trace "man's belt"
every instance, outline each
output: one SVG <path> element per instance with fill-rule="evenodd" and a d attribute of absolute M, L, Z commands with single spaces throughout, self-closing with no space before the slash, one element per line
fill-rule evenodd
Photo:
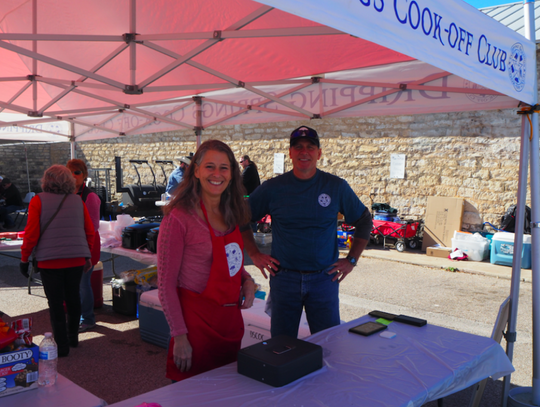
<path fill-rule="evenodd" d="M 278 272 L 282 270 L 283 269 L 290 271 L 295 272 L 302 274 L 313 274 L 322 272 L 328 269 L 328 268 L 321 269 L 317 270 L 300 270 L 285 268 L 279 267 Z"/>

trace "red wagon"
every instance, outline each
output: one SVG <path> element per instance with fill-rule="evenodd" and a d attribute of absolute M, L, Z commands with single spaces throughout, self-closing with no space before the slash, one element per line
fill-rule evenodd
<path fill-rule="evenodd" d="M 373 227 L 371 233 L 371 241 L 376 244 L 380 244 L 387 245 L 387 238 L 389 244 L 395 246 L 396 250 L 403 252 L 408 245 L 412 250 L 419 248 L 422 237 L 421 221 L 406 221 L 396 222 L 381 220 L 373 220 Z"/>

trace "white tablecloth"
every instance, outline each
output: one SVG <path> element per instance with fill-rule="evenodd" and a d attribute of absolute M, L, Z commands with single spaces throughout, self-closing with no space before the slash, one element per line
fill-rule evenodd
<path fill-rule="evenodd" d="M 107 405 L 107 403 L 84 389 L 63 376 L 59 374 L 57 382 L 54 386 L 34 389 L 0 398 L 0 406 L 26 407 L 102 407 Z"/>
<path fill-rule="evenodd" d="M 135 250 L 128 249 L 121 247 L 104 247 L 102 246 L 100 251 L 104 252 L 127 257 L 131 258 L 143 264 L 148 265 L 157 265 L 157 255 L 153 253 L 147 252 L 139 252 Z"/>
<path fill-rule="evenodd" d="M 23 240 L 13 240 L 11 241 L 0 241 L 0 251 L 20 251 L 20 249 L 22 245 Z"/>
<path fill-rule="evenodd" d="M 306 339 L 323 347 L 324 360 L 322 369 L 281 388 L 275 388 L 238 374 L 235 363 L 115 404 L 111 407 L 134 407 L 144 402 L 159 403 L 162 407 L 191 406 L 304 406 L 320 405 L 329 406 L 357 405 L 365 407 L 384 406 L 416 407 L 466 388 L 490 376 L 495 379 L 510 373 L 514 370 L 502 347 L 490 338 L 460 332 L 428 324 L 421 328 L 392 322 L 387 330 L 397 333 L 396 337 L 389 339 L 382 338 L 377 334 L 367 337 L 349 333 L 349 328 L 374 318 L 365 316 L 356 320 L 313 335 Z"/>

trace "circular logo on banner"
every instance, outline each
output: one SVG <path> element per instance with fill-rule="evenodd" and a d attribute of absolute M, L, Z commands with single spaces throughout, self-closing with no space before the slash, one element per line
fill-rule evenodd
<path fill-rule="evenodd" d="M 521 92 L 525 86 L 526 72 L 526 59 L 524 49 L 522 43 L 517 43 L 512 46 L 511 51 L 508 62 L 509 69 L 508 70 L 510 78 L 514 87 L 516 91 Z"/>
<path fill-rule="evenodd" d="M 331 201 L 331 200 L 330 196 L 324 193 L 318 197 L 318 203 L 323 207 L 327 207 L 330 205 Z"/>
<path fill-rule="evenodd" d="M 473 102 L 481 104 L 484 103 L 488 103 L 492 101 L 497 98 L 497 95 L 476 93 L 472 94 L 466 94 L 467 98 Z M 488 89 L 465 79 L 463 84 L 464 88 L 473 89 Z"/>
<path fill-rule="evenodd" d="M 226 245 L 225 248 L 230 276 L 233 277 L 241 269 L 243 261 L 243 254 L 241 249 L 238 244 L 233 242 Z"/>

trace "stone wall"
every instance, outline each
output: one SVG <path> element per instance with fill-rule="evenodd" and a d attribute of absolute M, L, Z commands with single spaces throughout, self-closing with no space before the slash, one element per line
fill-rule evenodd
<path fill-rule="evenodd" d="M 0 175 L 4 177 L 8 177 L 17 187 L 23 197 L 30 191 L 37 192 L 41 192 L 41 185 L 40 181 L 45 170 L 53 164 L 64 164 L 70 159 L 70 154 L 69 143 L 5 143 L 0 145 Z M 28 163 L 28 173 L 27 170 L 27 161 Z M 28 185 L 30 182 L 30 190 Z"/>
<path fill-rule="evenodd" d="M 520 120 L 515 110 L 491 111 L 402 116 L 335 119 L 227 126 L 221 126 L 204 130 L 202 141 L 215 137 L 228 143 L 237 157 L 247 154 L 257 163 L 262 181 L 273 177 L 274 153 L 285 153 L 285 172 L 291 169 L 288 153 L 288 136 L 293 129 L 303 124 L 317 129 L 321 138 L 322 155 L 318 168 L 345 178 L 364 203 L 369 206 L 372 201 L 386 203 L 398 209 L 401 218 L 423 218 L 428 196 L 463 197 L 466 201 L 463 230 L 476 230 L 485 220 L 498 225 L 502 213 L 516 200 L 518 175 Z M 110 168 L 114 191 L 114 156 L 122 156 L 124 184 L 137 183 L 137 176 L 128 159 L 147 159 L 153 166 L 158 183 L 165 182 L 160 167 L 154 164 L 154 160 L 165 160 L 188 154 L 196 150 L 196 138 L 191 131 L 173 132 L 81 143 L 77 147 L 77 156 L 86 160 L 92 168 Z M 390 179 L 390 155 L 406 154 L 405 179 Z M 153 182 L 151 172 L 144 166 L 138 166 L 143 185 Z M 167 175 L 173 166 L 167 166 Z"/>

